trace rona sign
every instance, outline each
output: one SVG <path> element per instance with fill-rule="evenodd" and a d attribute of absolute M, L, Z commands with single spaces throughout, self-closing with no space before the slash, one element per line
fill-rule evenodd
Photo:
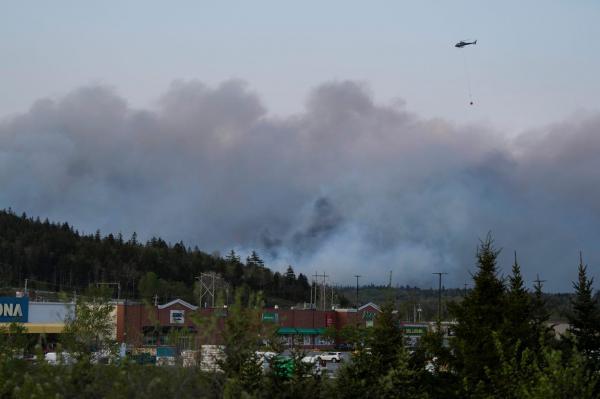
<path fill-rule="evenodd" d="M 29 297 L 16 298 L 18 297 L 0 297 L 0 322 L 11 323 L 11 322 L 26 323 L 28 320 Z"/>

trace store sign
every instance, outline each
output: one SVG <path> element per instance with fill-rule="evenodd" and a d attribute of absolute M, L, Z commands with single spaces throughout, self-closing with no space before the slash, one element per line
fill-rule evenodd
<path fill-rule="evenodd" d="M 170 323 L 173 324 L 184 324 L 185 322 L 185 311 L 183 310 L 171 310 L 170 313 Z"/>
<path fill-rule="evenodd" d="M 414 336 L 421 336 L 427 333 L 427 326 L 403 326 L 401 327 L 405 335 Z"/>
<path fill-rule="evenodd" d="M 0 297 L 0 322 L 8 323 L 15 322 L 20 323 L 24 323 L 28 322 L 29 298 L 27 297 Z"/>
<path fill-rule="evenodd" d="M 262 314 L 262 321 L 265 322 L 277 322 L 278 318 L 278 314 L 276 313 L 266 312 Z"/>

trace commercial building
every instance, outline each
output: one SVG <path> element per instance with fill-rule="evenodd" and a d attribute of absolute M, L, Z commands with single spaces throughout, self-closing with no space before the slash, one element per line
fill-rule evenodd
<path fill-rule="evenodd" d="M 228 314 L 228 308 L 201 308 L 179 299 L 163 304 L 150 305 L 148 304 L 120 302 L 116 304 L 116 339 L 132 346 L 152 346 L 176 343 L 183 348 L 196 348 L 205 343 L 219 343 L 224 322 Z M 264 308 L 261 313 L 261 322 L 273 328 L 286 346 L 307 349 L 330 349 L 337 343 L 328 332 L 337 331 L 348 325 L 372 327 L 376 314 L 381 311 L 377 305 L 370 303 L 355 309 L 336 309 L 328 310 L 306 309 L 281 309 L 277 307 Z"/>
<path fill-rule="evenodd" d="M 17 323 L 24 328 L 25 333 L 30 334 L 40 344 L 45 347 L 51 346 L 58 341 L 58 335 L 62 333 L 67 320 L 73 317 L 74 311 L 74 303 L 52 302 L 38 302 L 30 301 L 30 298 L 26 296 L 18 296 L 16 297 L 0 297 L 0 330 L 7 330 L 12 323 Z"/>
<path fill-rule="evenodd" d="M 182 349 L 197 349 L 203 344 L 221 344 L 221 336 L 228 313 L 227 307 L 211 308 L 202 308 L 179 299 L 162 304 L 151 304 L 121 300 L 113 302 L 114 338 L 120 343 L 124 343 L 131 348 L 154 348 L 163 345 L 174 345 Z M 285 346 L 303 349 L 327 350 L 344 343 L 339 333 L 345 326 L 373 327 L 377 316 L 381 311 L 380 307 L 373 303 L 368 303 L 358 308 L 322 310 L 311 308 L 297 308 L 283 309 L 276 307 L 263 308 L 260 314 L 260 321 L 265 327 L 278 335 Z M 19 297 L 0 297 L 0 328 L 6 328 L 12 323 L 20 323 L 28 334 L 36 334 L 37 341 L 45 348 L 50 348 L 57 342 L 68 320 L 74 317 L 75 304 L 71 302 L 33 302 L 26 296 Z M 399 327 L 404 331 L 409 345 L 416 345 L 419 339 L 430 327 L 424 323 L 414 324 L 400 323 Z"/>

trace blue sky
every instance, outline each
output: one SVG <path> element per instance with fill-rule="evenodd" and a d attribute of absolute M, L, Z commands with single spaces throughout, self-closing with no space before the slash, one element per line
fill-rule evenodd
<path fill-rule="evenodd" d="M 600 90 L 599 70 L 600 4 L 592 1 L 417 2 L 307 1 L 293 3 L 277 1 L 234 2 L 182 1 L 173 2 L 145 1 L 69 2 L 4 1 L 0 18 L 0 52 L 3 56 L 0 65 L 0 116 L 25 111 L 36 98 L 59 96 L 79 86 L 97 83 L 111 85 L 134 106 L 151 106 L 174 79 L 196 79 L 213 85 L 230 78 L 242 78 L 258 93 L 271 114 L 288 115 L 302 110 L 309 90 L 326 81 L 352 79 L 366 83 L 379 103 L 388 103 L 400 98 L 406 101 L 407 108 L 425 117 L 441 117 L 458 122 L 484 122 L 510 134 L 556 121 L 575 112 L 598 110 L 597 94 Z M 462 52 L 467 52 L 467 63 L 476 107 L 468 107 L 467 81 Z M 452 46 L 458 39 L 479 39 L 478 47 L 459 50 Z"/>

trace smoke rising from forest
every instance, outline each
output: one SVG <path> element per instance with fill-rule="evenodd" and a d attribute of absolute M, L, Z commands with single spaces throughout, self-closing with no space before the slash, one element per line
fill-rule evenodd
<path fill-rule="evenodd" d="M 136 232 L 142 240 L 158 235 L 171 242 L 180 241 L 207 251 L 257 250 L 276 271 L 290 263 L 304 274 L 325 270 L 339 283 L 352 283 L 352 274 L 363 274 L 362 282 L 386 283 L 389 270 L 394 270 L 394 282 L 429 287 L 434 280 L 433 271 L 448 271 L 446 286 L 461 286 L 473 268 L 477 241 L 491 229 L 498 245 L 504 248 L 500 266 L 508 273 L 513 250 L 517 250 L 525 277 L 530 281 L 539 273 L 551 290 L 570 290 L 581 249 L 593 275 L 600 260 L 600 238 L 600 115 L 583 115 L 510 138 L 486 124 L 456 125 L 443 119 L 425 119 L 406 110 L 403 104 L 378 104 L 365 86 L 349 81 L 326 83 L 312 90 L 303 113 L 287 117 L 270 116 L 258 96 L 242 82 L 233 80 L 211 88 L 197 81 L 175 82 L 152 109 L 134 109 L 111 88 L 100 86 L 84 87 L 57 99 L 40 99 L 28 111 L 0 122 L 0 207 L 71 224 L 85 232 Z"/>

